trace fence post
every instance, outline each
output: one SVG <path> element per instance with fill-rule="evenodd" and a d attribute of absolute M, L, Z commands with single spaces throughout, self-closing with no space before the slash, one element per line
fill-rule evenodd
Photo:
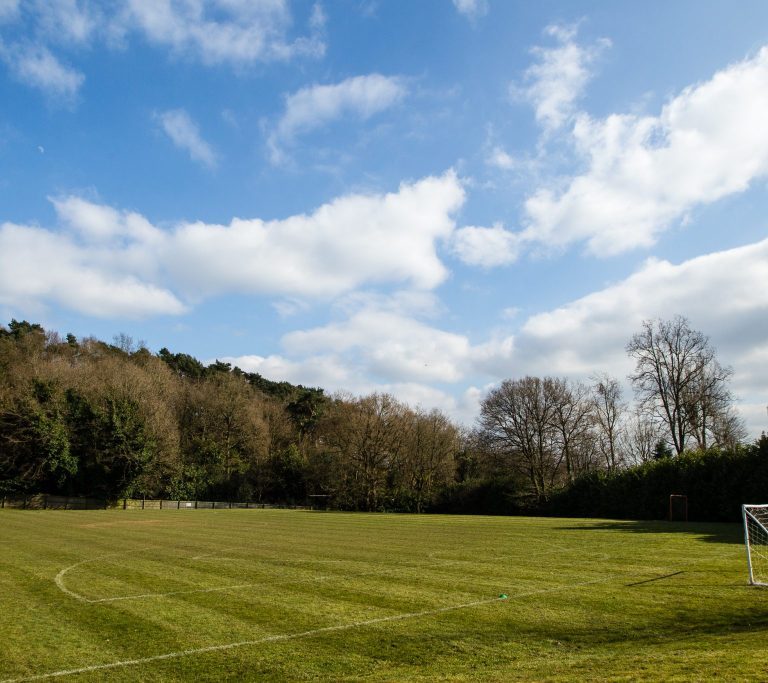
<path fill-rule="evenodd" d="M 197 509 L 198 505 L 198 501 L 196 499 L 194 502 L 194 509 Z"/>
<path fill-rule="evenodd" d="M 146 499 L 142 498 L 142 502 L 141 509 L 143 510 L 145 507 L 145 500 Z"/>
<path fill-rule="evenodd" d="M 126 510 L 127 508 L 127 498 L 124 498 L 123 509 Z"/>
<path fill-rule="evenodd" d="M 163 510 L 162 509 L 162 502 L 163 504 L 162 497 L 159 502 L 159 509 Z"/>
<path fill-rule="evenodd" d="M 180 509 L 180 500 L 177 500 L 177 510 Z"/>

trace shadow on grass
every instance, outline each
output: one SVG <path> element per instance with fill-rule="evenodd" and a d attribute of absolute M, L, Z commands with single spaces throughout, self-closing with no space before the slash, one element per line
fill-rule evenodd
<path fill-rule="evenodd" d="M 722 544 L 744 544 L 743 527 L 737 523 L 684 522 L 607 520 L 602 521 L 586 522 L 582 524 L 556 527 L 563 530 L 574 530 L 619 531 L 639 534 L 680 533 L 696 535 L 706 542 Z"/>

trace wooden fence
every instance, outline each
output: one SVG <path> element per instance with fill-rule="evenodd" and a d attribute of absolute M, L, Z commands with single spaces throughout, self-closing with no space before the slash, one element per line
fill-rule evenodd
<path fill-rule="evenodd" d="M 110 501 L 92 498 L 58 496 L 43 494 L 35 494 L 24 496 L 3 496 L 0 500 L 0 508 L 39 510 L 52 509 L 71 510 L 118 509 L 126 510 L 131 509 L 187 510 L 193 509 L 283 509 L 312 510 L 313 506 L 278 505 L 254 502 L 210 501 L 184 500 L 133 499 L 126 498 Z"/>

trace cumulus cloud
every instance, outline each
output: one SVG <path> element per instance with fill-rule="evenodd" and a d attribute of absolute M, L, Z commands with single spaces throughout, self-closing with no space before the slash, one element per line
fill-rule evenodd
<path fill-rule="evenodd" d="M 610 41 L 603 39 L 590 46 L 579 45 L 575 40 L 577 30 L 575 26 L 551 25 L 545 29 L 545 33 L 556 40 L 557 47 L 536 47 L 532 51 L 537 61 L 525 71 L 522 84 L 516 83 L 512 84 L 510 92 L 514 99 L 522 99 L 531 103 L 534 108 L 537 121 L 549 132 L 560 128 L 570 120 L 575 110 L 575 105 L 592 76 L 590 68 L 603 49 L 610 45 Z"/>
<path fill-rule="evenodd" d="M 203 139 L 196 124 L 184 109 L 164 111 L 157 116 L 163 130 L 175 145 L 189 154 L 191 159 L 211 168 L 217 166 L 217 156 L 212 146 Z"/>
<path fill-rule="evenodd" d="M 30 299 L 51 300 L 58 283 L 77 270 L 93 274 L 90 280 L 79 279 L 82 286 L 101 287 L 97 303 L 85 304 L 86 292 L 70 298 L 72 288 L 61 286 L 63 306 L 100 315 L 137 313 L 143 306 L 147 315 L 183 312 L 180 296 L 189 302 L 220 294 L 239 293 L 314 300 L 340 297 L 367 285 L 407 285 L 418 293 L 399 297 L 403 306 L 428 305 L 429 297 L 417 295 L 438 286 L 449 273 L 437 254 L 438 245 L 447 239 L 455 228 L 453 215 L 464 202 L 464 189 L 454 172 L 405 184 L 389 194 L 346 195 L 318 208 L 315 212 L 272 221 L 234 219 L 229 225 L 183 223 L 160 230 L 138 213 L 116 209 L 75 196 L 52 198 L 60 223 L 58 230 L 8 224 L 4 226 L 3 263 L 15 268 L 5 270 L 0 285 L 0 301 L 11 301 L 15 295 Z M 132 304 L 117 302 L 109 309 L 110 282 L 137 297 Z M 48 269 L 44 263 L 33 265 L 34 245 L 51 258 L 60 251 L 61 258 Z"/>
<path fill-rule="evenodd" d="M 199 223 L 184 224 L 175 229 L 165 259 L 169 270 L 180 287 L 191 294 L 201 296 L 233 291 L 237 292 L 316 297 L 334 297 L 367 284 L 404 283 L 423 289 L 432 289 L 446 278 L 447 270 L 437 255 L 436 243 L 449 237 L 455 227 L 453 214 L 464 202 L 464 190 L 453 171 L 439 177 L 430 177 L 414 183 L 401 185 L 397 192 L 381 195 L 347 195 L 324 205 L 311 214 L 272 221 L 234 219 L 228 226 Z"/>
<path fill-rule="evenodd" d="M 763 124 L 768 118 L 768 48 L 763 48 L 753 57 L 724 69 L 705 82 L 687 88 L 667 103 L 658 116 L 612 115 L 604 119 L 594 119 L 585 114 L 579 115 L 573 129 L 574 142 L 588 164 L 587 171 L 571 179 L 562 191 L 542 188 L 529 197 L 525 205 L 528 223 L 523 239 L 551 246 L 564 246 L 577 241 L 585 241 L 590 252 L 599 255 L 610 255 L 653 244 L 659 233 L 682 218 L 695 207 L 747 189 L 751 182 L 768 174 L 768 128 Z"/>
<path fill-rule="evenodd" d="M 470 226 L 459 229 L 453 235 L 453 249 L 460 259 L 467 264 L 487 268 L 513 263 L 517 259 L 519 244 L 519 235 L 504 229 L 502 225 L 497 224 L 490 228 Z"/>
<path fill-rule="evenodd" d="M 347 320 L 306 331 L 291 332 L 283 340 L 284 347 L 292 354 L 303 354 L 314 349 L 346 353 L 353 352 L 362 354 L 368 372 L 391 381 L 432 381 L 455 382 L 463 376 L 462 364 L 466 361 L 470 350 L 466 337 L 436 329 L 412 318 L 390 312 L 372 309 L 360 311 Z"/>
<path fill-rule="evenodd" d="M 38 228 L 6 223 L 0 226 L 0 303 L 20 309 L 54 303 L 83 314 L 99 317 L 122 317 L 135 318 L 154 315 L 183 313 L 185 306 L 167 289 L 142 281 L 133 274 L 116 267 L 120 258 L 101 258 L 99 253 L 80 246 L 66 236 L 57 234 Z"/>
<path fill-rule="evenodd" d="M 364 120 L 393 106 L 405 97 L 407 90 L 403 80 L 398 77 L 389 77 L 378 74 L 351 77 L 334 85 L 315 85 L 307 87 L 287 96 L 285 102 L 285 110 L 269 138 L 268 143 L 272 160 L 277 163 L 284 159 L 283 145 L 290 143 L 297 135 L 322 127 L 335 120 L 347 116 Z"/>
<path fill-rule="evenodd" d="M 283 356 L 226 358 L 240 367 L 272 377 L 361 394 L 373 391 L 387 391 L 412 404 L 439 408 L 469 425 L 476 415 L 481 398 L 491 385 L 477 387 L 473 382 L 529 375 L 565 376 L 586 381 L 597 371 L 605 371 L 625 382 L 628 398 L 632 397 L 626 378 L 634 367 L 624 348 L 645 319 L 668 318 L 683 312 L 694 327 L 710 335 L 721 362 L 734 367 L 733 388 L 739 400 L 737 406 L 754 436 L 766 428 L 768 373 L 768 289 L 754 285 L 768 281 L 768 239 L 745 247 L 704 255 L 678 264 L 652 259 L 628 278 L 553 310 L 529 316 L 514 336 L 507 334 L 493 335 L 483 343 L 473 343 L 464 335 L 444 330 L 419 320 L 417 311 L 408 311 L 396 302 L 373 298 L 341 320 L 310 329 L 291 332 L 282 337 Z"/>
<path fill-rule="evenodd" d="M 270 378 L 277 378 L 297 384 L 322 387 L 329 393 L 364 395 L 375 392 L 391 394 L 412 407 L 421 407 L 429 410 L 437 408 L 461 423 L 469 424 L 474 420 L 479 402 L 480 390 L 470 389 L 458 398 L 449 392 L 428 384 L 415 381 L 399 382 L 382 381 L 368 375 L 364 367 L 355 365 L 346 357 L 331 355 L 308 356 L 296 361 L 276 354 L 265 357 L 256 355 L 224 356 L 218 360 L 229 363 L 247 372 L 256 372 Z"/>
<path fill-rule="evenodd" d="M 543 374 L 585 377 L 597 370 L 605 370 L 622 379 L 634 368 L 625 352 L 625 346 L 632 334 L 639 330 L 644 319 L 667 318 L 683 313 L 695 328 L 710 336 L 722 362 L 734 367 L 733 384 L 736 394 L 747 403 L 766 403 L 768 340 L 768 288 L 759 285 L 768 281 L 768 239 L 751 245 L 701 256 L 678 264 L 660 260 L 650 260 L 638 271 L 624 280 L 554 310 L 532 316 L 525 323 L 515 340 L 514 363 L 519 373 Z M 762 425 L 751 422 L 750 427 L 755 434 L 766 427 L 764 420 Z"/>
<path fill-rule="evenodd" d="M 247 356 L 226 359 L 240 367 L 276 378 L 361 394 L 373 391 L 387 391 L 412 404 L 440 408 L 469 425 L 475 417 L 480 400 L 489 386 L 481 383 L 529 374 L 557 376 L 586 380 L 597 371 L 605 371 L 625 382 L 628 398 L 632 397 L 625 379 L 634 367 L 624 348 L 645 319 L 669 318 L 682 312 L 690 319 L 692 326 L 711 336 L 721 361 L 734 367 L 733 388 L 739 399 L 738 407 L 754 436 L 766 428 L 765 405 L 768 401 L 768 289 L 755 285 L 768 281 L 768 239 L 743 247 L 712 253 L 676 264 L 652 259 L 627 278 L 555 309 L 530 316 L 515 335 L 501 332 L 475 344 L 466 335 L 443 329 L 422 319 L 427 306 L 410 303 L 407 291 L 392 297 L 358 295 L 339 320 L 309 329 L 292 331 L 282 337 L 282 354 L 265 357 Z"/>

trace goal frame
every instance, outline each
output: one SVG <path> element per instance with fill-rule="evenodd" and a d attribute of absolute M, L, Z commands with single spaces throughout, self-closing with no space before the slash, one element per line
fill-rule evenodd
<path fill-rule="evenodd" d="M 669 499 L 669 508 L 668 517 L 669 521 L 688 522 L 688 497 L 684 494 L 670 494 Z M 682 519 L 679 519 L 676 513 L 680 509 L 682 509 Z M 677 507 L 681 504 L 681 508 Z"/>
<path fill-rule="evenodd" d="M 759 526 L 768 536 L 768 529 L 764 523 L 751 514 L 750 509 L 768 509 L 768 504 L 742 504 L 742 517 L 744 526 L 745 546 L 749 576 L 749 584 L 755 586 L 768 586 L 768 576 L 765 581 L 755 580 L 752 558 L 752 552 L 749 532 L 748 517 L 755 524 Z"/>

